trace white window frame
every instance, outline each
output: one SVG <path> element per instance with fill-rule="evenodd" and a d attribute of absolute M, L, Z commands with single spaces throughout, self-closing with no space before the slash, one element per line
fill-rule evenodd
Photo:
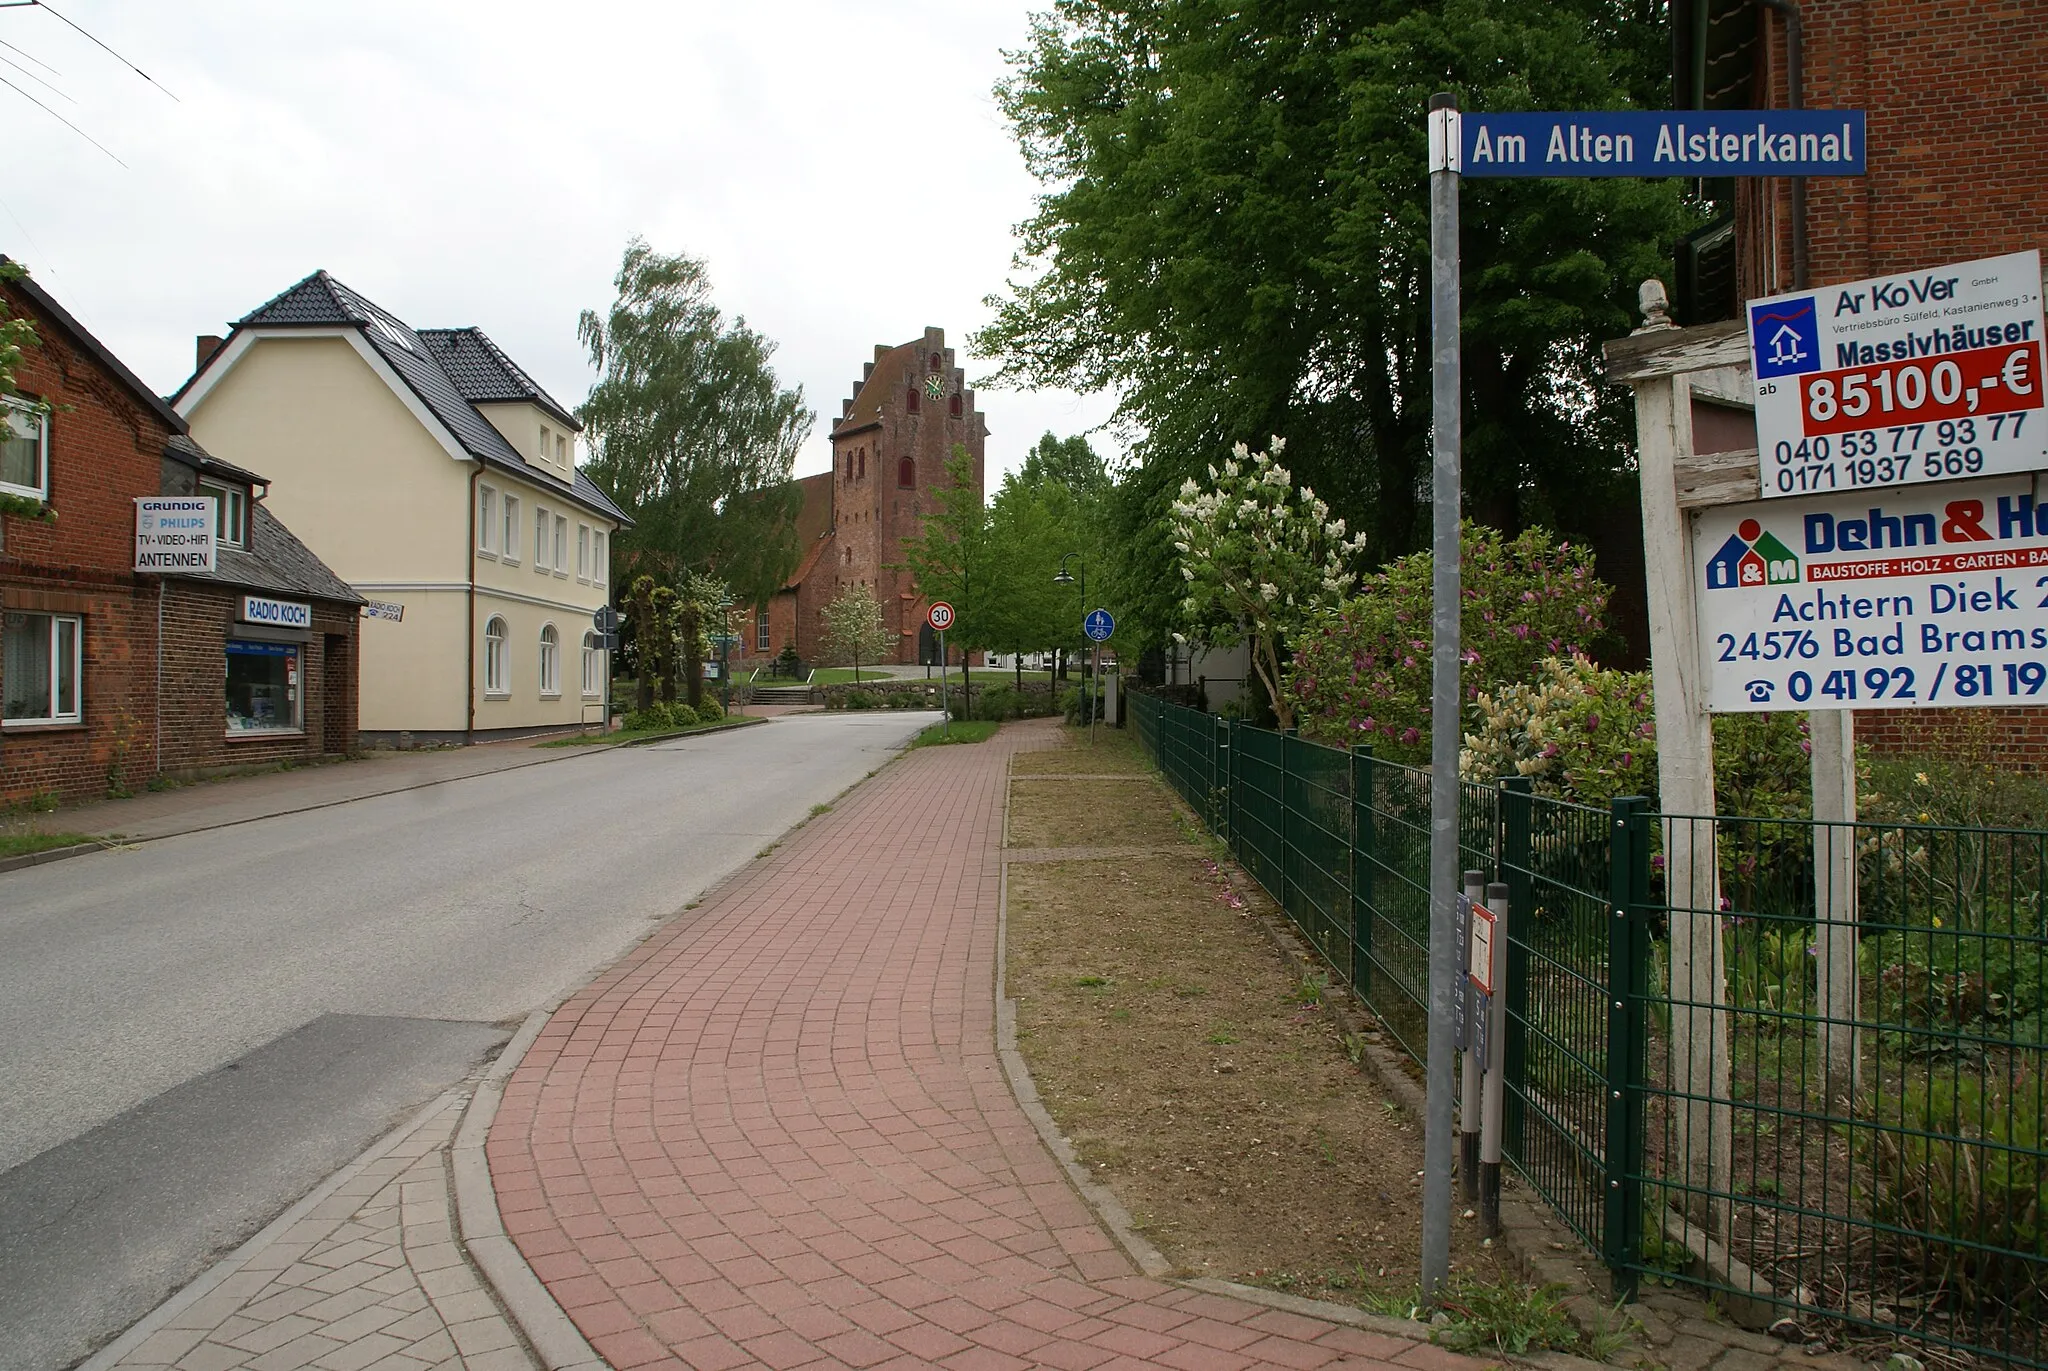
<path fill-rule="evenodd" d="M 551 459 L 550 444 L 551 431 L 546 424 L 540 426 L 539 461 L 544 464 L 548 463 Z"/>
<path fill-rule="evenodd" d="M 599 636 L 593 631 L 586 631 L 582 638 L 581 687 L 582 694 L 586 699 L 599 698 L 603 691 L 602 649 L 597 646 Z"/>
<path fill-rule="evenodd" d="M 557 514 L 554 518 L 553 533 L 553 569 L 556 576 L 566 578 L 568 574 L 567 563 L 567 540 L 568 520 L 566 516 Z"/>
<path fill-rule="evenodd" d="M 519 546 L 520 524 L 519 520 L 520 500 L 508 491 L 503 494 L 502 517 L 503 545 L 499 554 L 502 561 L 516 564 L 519 559 Z"/>
<path fill-rule="evenodd" d="M 557 465 L 566 471 L 570 468 L 570 463 L 567 435 L 558 433 L 556 437 L 555 456 Z"/>
<path fill-rule="evenodd" d="M 33 717 L 6 717 L 0 724 L 10 728 L 82 724 L 84 684 L 82 652 L 83 638 L 83 619 L 80 615 L 13 610 L 0 617 L 0 641 L 4 641 L 6 617 L 42 618 L 48 621 L 48 651 L 50 675 L 47 685 L 52 709 L 48 715 Z M 73 690 L 72 707 L 68 711 L 60 708 L 62 697 L 61 687 L 67 655 L 62 648 L 62 625 L 70 625 L 69 668 Z"/>
<path fill-rule="evenodd" d="M 13 397 L 0 397 L 0 419 L 12 425 L 17 415 L 24 416 L 36 424 L 37 464 L 40 485 L 30 486 L 0 480 L 0 492 L 47 502 L 51 478 L 50 465 L 50 415 L 37 406 Z"/>
<path fill-rule="evenodd" d="M 769 608 L 765 605 L 757 608 L 756 615 L 756 651 L 766 653 L 771 647 L 771 625 Z"/>
<path fill-rule="evenodd" d="M 593 584 L 599 586 L 606 585 L 608 578 L 608 563 L 606 545 L 606 533 L 601 529 L 594 531 L 594 547 L 591 579 Z"/>
<path fill-rule="evenodd" d="M 579 523 L 577 535 L 577 579 L 581 582 L 588 583 L 591 578 L 591 529 L 589 525 Z"/>
<path fill-rule="evenodd" d="M 545 574 L 548 570 L 547 557 L 549 542 L 549 512 L 545 507 L 537 505 L 535 511 L 535 526 L 536 532 L 533 559 L 533 566 L 537 573 Z"/>
<path fill-rule="evenodd" d="M 485 626 L 484 691 L 487 696 L 510 696 L 509 664 L 509 628 L 503 617 L 493 615 Z"/>
<path fill-rule="evenodd" d="M 539 636 L 540 694 L 543 698 L 558 698 L 561 693 L 559 632 L 551 622 L 541 628 Z"/>
<path fill-rule="evenodd" d="M 499 533 L 497 497 L 497 489 L 488 485 L 478 485 L 478 550 L 483 553 L 495 555 L 498 550 L 496 545 Z"/>
<path fill-rule="evenodd" d="M 246 548 L 248 540 L 248 494 L 243 488 L 201 480 L 198 484 L 198 494 L 203 497 L 211 497 L 217 500 L 215 530 L 217 544 L 222 546 L 240 549 Z"/>

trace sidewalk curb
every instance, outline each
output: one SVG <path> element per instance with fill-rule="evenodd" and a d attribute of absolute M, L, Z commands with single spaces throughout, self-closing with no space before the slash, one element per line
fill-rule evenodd
<path fill-rule="evenodd" d="M 125 845 L 127 840 L 109 838 L 95 840 L 0 859 L 0 873 L 31 867 L 86 854 L 93 851 L 109 849 Z"/>
<path fill-rule="evenodd" d="M 531 1013 L 474 1089 L 449 1151 L 457 1227 L 462 1245 L 547 1371 L 609 1371 L 608 1365 L 595 1351 L 532 1270 L 505 1229 L 496 1200 L 485 1147 L 507 1081 L 550 1018 L 575 991 L 566 992 Z"/>
<path fill-rule="evenodd" d="M 247 1263 L 375 1162 L 379 1161 L 468 1090 L 465 1082 L 437 1094 L 344 1166 L 332 1173 L 250 1238 L 219 1259 L 78 1366 L 75 1371 L 106 1371 L 163 1327 L 238 1273 Z"/>

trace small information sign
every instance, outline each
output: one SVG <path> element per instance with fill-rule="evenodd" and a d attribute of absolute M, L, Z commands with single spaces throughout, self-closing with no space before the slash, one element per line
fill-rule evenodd
<path fill-rule="evenodd" d="M 372 600 L 366 600 L 362 610 L 362 618 L 382 619 L 398 622 L 403 621 L 404 609 L 403 603 Z"/>
<path fill-rule="evenodd" d="M 1694 530 L 1699 636 L 1706 705 L 1710 712 L 1980 706 L 2048 701 L 2048 525 L 2030 475 L 1698 510 Z"/>
<path fill-rule="evenodd" d="M 2048 417 L 2043 415 L 2043 314 L 2039 252 L 2031 251 L 1756 300 L 1748 308 L 1762 496 L 1767 499 L 2035 470 L 2048 463 Z"/>
<path fill-rule="evenodd" d="M 1469 959 L 1468 974 L 1476 990 L 1484 997 L 1493 994 L 1493 957 L 1492 946 L 1496 923 L 1496 914 L 1484 905 L 1473 904 L 1469 945 Z"/>

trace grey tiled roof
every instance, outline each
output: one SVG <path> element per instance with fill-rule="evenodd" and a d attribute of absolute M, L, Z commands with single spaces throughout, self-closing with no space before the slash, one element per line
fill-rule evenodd
<path fill-rule="evenodd" d="M 172 574 L 188 579 L 210 581 L 249 590 L 356 604 L 363 598 L 337 576 L 258 501 L 250 506 L 249 545 L 246 549 L 218 547 L 216 572 L 181 572 Z"/>
<path fill-rule="evenodd" d="M 416 331 L 464 397 L 473 403 L 524 401 L 538 405 L 565 426 L 580 432 L 582 424 L 515 363 L 478 327 L 455 329 L 429 329 Z"/>
<path fill-rule="evenodd" d="M 443 351 L 462 355 L 457 368 L 479 387 L 485 367 L 484 347 L 510 371 L 502 372 L 497 383 L 509 387 L 523 383 L 531 392 L 487 398 L 532 400 L 565 419 L 567 413 L 476 329 L 431 331 L 439 337 L 462 333 L 482 342 L 434 345 L 406 323 L 321 270 L 312 274 L 237 321 L 235 328 L 327 326 L 354 327 L 470 455 L 486 465 L 508 471 L 628 527 L 632 521 L 579 470 L 572 482 L 528 462 L 471 402 L 482 396 L 471 396 L 444 363 Z"/>
<path fill-rule="evenodd" d="M 166 455 L 204 473 L 220 475 L 238 481 L 266 485 L 270 483 L 268 478 L 214 456 L 186 434 L 174 434 L 165 442 Z"/>

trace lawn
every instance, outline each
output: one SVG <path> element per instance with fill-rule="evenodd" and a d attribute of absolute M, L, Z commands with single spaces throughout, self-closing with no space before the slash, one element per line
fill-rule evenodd
<path fill-rule="evenodd" d="M 909 746 L 913 748 L 932 745 L 972 743 L 982 742 L 993 736 L 1000 726 L 998 721 L 953 721 L 949 727 L 943 723 L 931 725 L 918 734 Z"/>
<path fill-rule="evenodd" d="M 700 723 L 685 727 L 665 727 L 646 729 L 624 729 L 605 734 L 591 732 L 563 736 L 535 743 L 535 747 L 547 748 L 602 745 L 618 745 L 655 738 L 681 735 L 743 721 L 737 714 L 712 723 Z"/>

